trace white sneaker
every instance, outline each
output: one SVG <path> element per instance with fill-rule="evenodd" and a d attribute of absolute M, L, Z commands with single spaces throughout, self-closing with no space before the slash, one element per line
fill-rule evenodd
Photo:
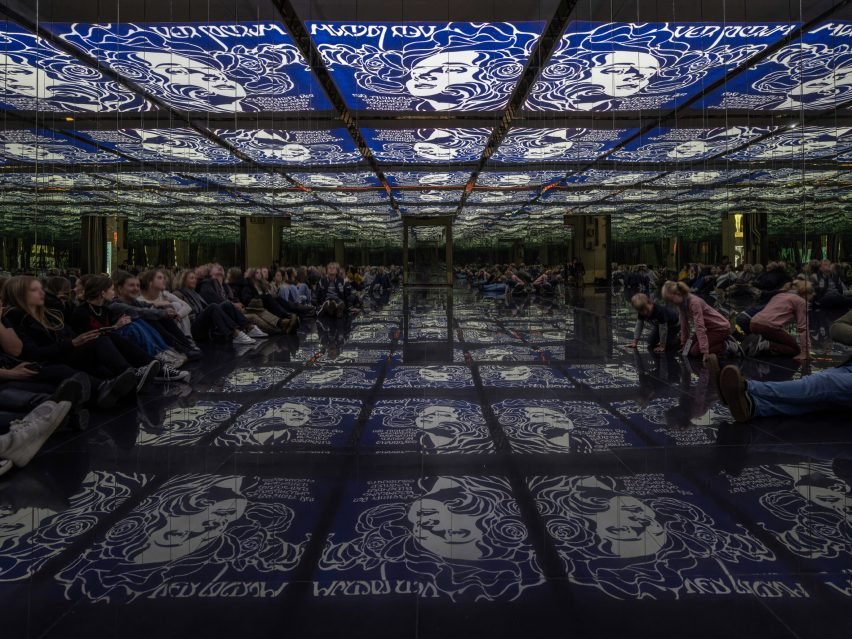
<path fill-rule="evenodd" d="M 175 368 L 179 368 L 185 364 L 188 360 L 186 356 L 172 349 L 168 349 L 157 354 L 155 357 L 163 366 L 171 366 Z"/>
<path fill-rule="evenodd" d="M 240 331 L 233 339 L 233 344 L 242 345 L 253 345 L 257 343 L 257 342 L 244 332 Z"/>
<path fill-rule="evenodd" d="M 72 408 L 72 403 L 67 401 L 57 402 L 47 401 L 42 403 L 20 420 L 16 420 L 11 423 L 8 438 L 0 442 L 0 456 L 10 461 L 17 467 L 25 466 L 36 454 L 48 438 L 63 422 Z"/>
<path fill-rule="evenodd" d="M 256 326 L 252 326 L 251 330 L 247 333 L 248 337 L 253 338 L 265 338 L 269 337 L 268 334 L 263 331 Z"/>

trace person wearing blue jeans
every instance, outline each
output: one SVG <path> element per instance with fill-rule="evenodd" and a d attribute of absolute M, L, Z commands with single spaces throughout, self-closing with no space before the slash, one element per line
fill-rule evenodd
<path fill-rule="evenodd" d="M 838 367 L 826 370 L 796 380 L 779 382 L 746 381 L 736 366 L 727 366 L 721 371 L 719 383 L 721 395 L 736 421 L 744 422 L 756 417 L 779 416 L 796 416 L 828 409 L 852 409 L 852 356 Z"/>

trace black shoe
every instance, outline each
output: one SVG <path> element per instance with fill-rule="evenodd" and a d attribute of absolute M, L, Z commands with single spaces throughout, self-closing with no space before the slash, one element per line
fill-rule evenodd
<path fill-rule="evenodd" d="M 160 372 L 162 365 L 158 360 L 154 359 L 148 365 L 140 367 L 135 370 L 136 384 L 136 389 L 137 395 L 146 387 L 152 383 Z"/>
<path fill-rule="evenodd" d="M 122 398 L 133 392 L 136 387 L 136 377 L 134 369 L 128 369 L 116 377 L 103 382 L 98 389 L 98 397 L 97 404 L 100 408 L 107 409 L 113 408 L 118 402 Z"/>
<path fill-rule="evenodd" d="M 337 303 L 336 308 L 335 315 L 337 319 L 342 319 L 344 316 L 346 309 L 345 304 L 341 302 Z"/>
<path fill-rule="evenodd" d="M 72 406 L 78 406 L 88 401 L 91 393 L 91 386 L 88 376 L 82 373 L 78 373 L 67 379 L 62 381 L 49 399 L 55 402 L 67 401 L 71 402 Z"/>
<path fill-rule="evenodd" d="M 199 361 L 202 357 L 202 351 L 196 348 L 188 350 L 184 353 L 187 357 L 190 362 Z"/>

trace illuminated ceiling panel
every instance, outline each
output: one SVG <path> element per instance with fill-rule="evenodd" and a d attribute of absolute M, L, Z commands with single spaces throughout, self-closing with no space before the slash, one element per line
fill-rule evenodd
<path fill-rule="evenodd" d="M 522 23 L 415 23 L 393 24 L 307 22 L 307 26 L 330 72 L 350 108 L 380 111 L 485 111 L 502 109 L 506 104 L 533 48 L 544 26 L 544 22 Z"/>
<path fill-rule="evenodd" d="M 78 135 L 110 149 L 118 151 L 138 160 L 156 162 L 166 162 L 227 164 L 240 162 L 230 152 L 189 128 L 176 128 L 174 129 L 130 129 L 79 131 Z"/>
<path fill-rule="evenodd" d="M 391 186 L 424 186 L 428 187 L 453 186 L 465 186 L 470 179 L 471 173 L 466 171 L 446 172 L 423 172 L 393 171 L 385 174 L 386 179 Z"/>
<path fill-rule="evenodd" d="M 704 185 L 717 184 L 734 180 L 749 175 L 751 172 L 747 169 L 741 169 L 739 170 L 710 170 L 688 171 L 678 171 L 672 172 L 654 181 L 650 186 L 669 186 L 674 187 Z"/>
<path fill-rule="evenodd" d="M 504 190 L 500 191 L 492 190 L 476 190 L 469 194 L 466 202 L 471 204 L 494 205 L 498 206 L 512 203 L 523 204 L 527 202 L 535 193 L 534 191 L 522 190 Z"/>
<path fill-rule="evenodd" d="M 609 170 L 591 169 L 581 173 L 568 176 L 565 181 L 566 184 L 574 186 L 584 185 L 595 186 L 626 186 L 653 179 L 661 175 L 661 172 L 647 171 L 619 171 Z"/>
<path fill-rule="evenodd" d="M 513 128 L 508 134 L 491 159 L 500 162 L 574 162 L 593 161 L 616 145 L 622 138 L 632 132 L 627 130 L 604 130 L 561 128 L 542 129 L 526 128 Z"/>
<path fill-rule="evenodd" d="M 473 128 L 469 129 L 411 129 L 405 130 L 363 129 L 362 133 L 377 159 L 381 161 L 397 163 L 441 163 L 445 164 L 477 161 L 481 155 L 491 131 L 484 128 Z"/>
<path fill-rule="evenodd" d="M 340 129 L 308 131 L 260 130 L 215 130 L 216 134 L 259 163 L 303 166 L 308 165 L 352 164 L 361 160 L 361 156 L 346 130 Z"/>
<path fill-rule="evenodd" d="M 793 43 L 782 48 L 767 59 L 737 76 L 718 89 L 709 93 L 699 104 L 703 108 L 722 109 L 777 110 L 819 110 L 832 109 L 852 98 L 852 22 L 828 22 L 808 31 Z"/>
<path fill-rule="evenodd" d="M 538 187 L 543 185 L 557 183 L 565 177 L 565 173 L 560 171 L 515 171 L 511 172 L 489 171 L 484 171 L 478 175 L 477 186 L 486 187 Z"/>
<path fill-rule="evenodd" d="M 91 174 L 81 173 L 10 173 L 0 175 L 0 185 L 41 188 L 73 188 L 106 187 L 111 186 L 111 182 Z"/>
<path fill-rule="evenodd" d="M 80 113 L 85 112 L 145 111 L 151 110 L 152 105 L 117 82 L 110 80 L 99 71 L 89 67 L 13 22 L 3 21 L 0 25 L 0 107 L 17 111 L 40 111 Z"/>
<path fill-rule="evenodd" d="M 49 130 L 26 129 L 17 130 L 11 129 L 0 132 L 0 154 L 7 164 L 25 163 L 56 164 L 113 163 L 123 162 L 124 160 L 112 153 L 100 150 L 94 146 Z"/>
<path fill-rule="evenodd" d="M 113 181 L 127 187 L 153 187 L 180 188 L 196 188 L 200 185 L 196 180 L 176 174 L 159 172 L 138 172 L 136 173 L 117 173 L 101 174 L 100 177 Z M 204 174 L 205 177 L 210 174 Z"/>
<path fill-rule="evenodd" d="M 380 186 L 378 178 L 374 173 L 368 172 L 350 172 L 326 173 L 304 173 L 300 172 L 290 173 L 291 177 L 298 182 L 309 188 L 365 187 L 372 186 Z"/>
<path fill-rule="evenodd" d="M 785 130 L 739 151 L 728 155 L 726 159 L 739 160 L 793 160 L 832 157 L 842 152 L 852 149 L 852 128 L 840 127 L 805 127 Z"/>
<path fill-rule="evenodd" d="M 461 199 L 463 191 L 459 189 L 433 189 L 431 190 L 420 190 L 394 191 L 394 196 L 397 201 L 402 204 L 422 204 L 426 205 L 436 203 L 458 203 Z"/>
<path fill-rule="evenodd" d="M 613 202 L 634 202 L 651 203 L 674 198 L 679 194 L 685 193 L 687 191 L 680 191 L 644 189 L 631 189 L 620 192 L 616 194 L 612 194 L 608 201 Z"/>
<path fill-rule="evenodd" d="M 225 191 L 205 190 L 196 190 L 194 191 L 176 191 L 171 195 L 185 202 L 199 205 L 210 204 L 242 204 L 246 202 L 234 194 Z"/>
<path fill-rule="evenodd" d="M 99 192 L 100 196 L 110 203 L 121 204 L 162 205 L 168 205 L 173 204 L 179 200 L 161 193 L 140 190 L 132 191 L 123 191 L 109 190 L 111 191 Z"/>
<path fill-rule="evenodd" d="M 192 173 L 187 175 L 194 179 L 215 185 L 230 188 L 249 189 L 292 188 L 293 184 L 282 175 L 278 173 Z"/>
<path fill-rule="evenodd" d="M 246 23 L 237 24 L 219 23 L 175 24 L 47 24 L 51 31 L 90 55 L 117 73 L 131 79 L 146 91 L 174 108 L 191 112 L 215 112 L 304 111 L 329 109 L 330 105 L 312 75 L 310 69 L 287 33 L 279 23 Z"/>
<path fill-rule="evenodd" d="M 406 207 L 400 207 L 400 214 L 407 216 L 418 216 L 441 215 L 450 215 L 455 213 L 458 207 L 452 206 L 408 206 Z"/>
<path fill-rule="evenodd" d="M 375 204 L 387 202 L 388 196 L 384 190 L 348 191 L 343 190 L 341 191 L 325 191 L 315 193 L 316 197 L 326 203 L 334 205 L 365 204 Z"/>
<path fill-rule="evenodd" d="M 778 127 L 757 127 L 736 126 L 728 128 L 698 129 L 678 129 L 658 128 L 648 134 L 633 141 L 611 155 L 608 159 L 632 162 L 667 162 L 703 160 L 735 149 L 757 137 L 778 129 Z"/>
<path fill-rule="evenodd" d="M 571 25 L 533 88 L 525 108 L 535 111 L 607 111 L 669 109 L 678 106 L 761 50 L 779 40 L 792 31 L 795 25 L 789 24 L 764 25 L 647 23 L 643 24 L 575 22 Z"/>
<path fill-rule="evenodd" d="M 550 189 L 538 200 L 542 203 L 547 203 L 551 204 L 558 203 L 575 204 L 580 203 L 597 201 L 607 197 L 613 195 L 613 191 L 609 190 L 574 190 Z"/>
<path fill-rule="evenodd" d="M 277 190 L 271 193 L 247 191 L 241 191 L 240 195 L 247 200 L 259 205 L 280 206 L 290 206 L 302 204 L 306 202 L 315 202 L 315 197 L 313 193 L 304 191 L 294 190 Z"/>

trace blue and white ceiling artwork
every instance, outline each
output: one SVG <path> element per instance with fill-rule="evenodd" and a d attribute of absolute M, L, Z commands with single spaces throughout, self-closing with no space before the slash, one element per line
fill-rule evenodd
<path fill-rule="evenodd" d="M 280 173 L 221 173 L 187 174 L 194 178 L 212 184 L 229 188 L 250 189 L 267 189 L 271 188 L 280 189 L 292 188 L 293 184 Z"/>
<path fill-rule="evenodd" d="M 832 157 L 852 148 L 852 127 L 803 127 L 805 128 L 789 129 L 762 140 L 728 156 L 727 159 L 748 161 L 757 160 L 786 160 L 811 159 Z"/>
<path fill-rule="evenodd" d="M 111 80 L 99 71 L 88 66 L 13 22 L 3 21 L 0 25 L 0 107 L 17 111 L 86 112 L 147 111 L 153 109 L 151 104 L 119 83 Z"/>
<path fill-rule="evenodd" d="M 148 187 L 153 188 L 157 187 L 174 188 L 186 188 L 199 187 L 200 183 L 190 175 L 184 176 L 172 173 L 155 172 L 148 172 L 128 173 L 120 172 L 105 174 L 101 174 L 101 177 L 127 187 Z M 212 174 L 199 174 L 198 179 L 203 180 Z"/>
<path fill-rule="evenodd" d="M 330 104 L 314 79 L 309 67 L 281 23 L 243 23 L 151 24 L 116 23 L 112 24 L 47 24 L 52 32 L 90 55 L 120 75 L 129 78 L 144 90 L 172 107 L 189 112 L 305 111 L 330 109 Z"/>
<path fill-rule="evenodd" d="M 544 185 L 557 183 L 565 177 L 565 172 L 559 171 L 528 171 L 514 172 L 482 171 L 477 178 L 477 186 L 490 187 L 525 187 L 536 188 Z"/>
<path fill-rule="evenodd" d="M 581 128 L 552 128 L 548 129 L 514 128 L 508 134 L 492 158 L 497 162 L 537 163 L 541 162 L 592 161 L 611 149 L 627 134 L 632 131 L 626 130 L 597 130 Z"/>
<path fill-rule="evenodd" d="M 543 194 L 538 201 L 543 204 L 554 204 L 559 203 L 574 204 L 598 201 L 609 196 L 613 195 L 613 191 L 600 189 L 594 190 L 576 190 L 550 189 Z"/>
<path fill-rule="evenodd" d="M 314 193 L 298 190 L 277 190 L 271 193 L 251 191 L 242 191 L 241 196 L 255 204 L 273 206 L 288 206 L 299 205 L 309 201 L 314 203 L 315 199 Z"/>
<path fill-rule="evenodd" d="M 348 190 L 343 190 L 323 192 L 318 192 L 314 195 L 325 203 L 335 205 L 377 204 L 388 202 L 388 195 L 384 190 L 373 189 L 362 191 Z"/>
<path fill-rule="evenodd" d="M 821 110 L 832 109 L 852 99 L 852 22 L 827 22 L 805 32 L 801 37 L 707 95 L 696 106 L 714 109 L 783 110 L 799 111 L 803 109 Z"/>
<path fill-rule="evenodd" d="M 240 204 L 246 201 L 236 195 L 236 194 L 224 191 L 208 190 L 175 191 L 172 196 L 188 203 L 200 205 L 209 204 Z"/>
<path fill-rule="evenodd" d="M 423 190 L 419 190 L 394 191 L 394 196 L 397 201 L 402 204 L 423 204 L 425 205 L 437 203 L 458 203 L 461 199 L 463 192 L 461 189 L 427 189 Z"/>
<path fill-rule="evenodd" d="M 308 22 L 307 26 L 331 74 L 351 108 L 378 111 L 486 111 L 501 109 L 505 106 L 544 26 L 544 22 L 524 23 L 422 23 L 386 24 L 327 22 Z"/>
<path fill-rule="evenodd" d="M 509 204 L 522 204 L 527 202 L 535 193 L 535 191 L 523 190 L 475 190 L 469 194 L 466 202 L 471 204 L 492 205 L 497 206 Z"/>
<path fill-rule="evenodd" d="M 290 177 L 306 187 L 311 188 L 328 188 L 381 186 L 379 180 L 375 173 L 369 172 L 350 172 L 324 173 L 304 173 L 298 172 L 290 173 Z"/>
<path fill-rule="evenodd" d="M 138 160 L 156 162 L 204 163 L 217 164 L 232 164 L 240 161 L 226 149 L 214 143 L 190 128 L 175 128 L 173 129 L 129 129 L 78 131 L 78 135 Z"/>
<path fill-rule="evenodd" d="M 574 186 L 587 185 L 624 186 L 631 185 L 653 179 L 661 175 L 661 172 L 647 171 L 621 171 L 594 169 L 590 169 L 580 173 L 568 176 L 565 180 L 565 184 Z"/>
<path fill-rule="evenodd" d="M 477 161 L 481 155 L 491 131 L 484 128 L 456 129 L 426 129 L 391 130 L 387 129 L 362 129 L 363 135 L 378 160 L 386 162 L 403 163 L 440 163 L 445 164 Z"/>
<path fill-rule="evenodd" d="M 297 165 L 330 165 L 355 163 L 361 160 L 361 156 L 346 129 L 318 130 L 301 130 L 293 131 L 260 129 L 256 130 L 229 130 L 217 129 L 215 133 L 257 162 L 268 164 Z"/>
<path fill-rule="evenodd" d="M 734 150 L 757 137 L 778 129 L 778 127 L 757 127 L 736 126 L 728 128 L 696 129 L 675 129 L 657 128 L 644 137 L 638 138 L 610 155 L 608 159 L 632 162 L 669 162 L 702 160 Z"/>
<path fill-rule="evenodd" d="M 569 26 L 558 47 L 534 85 L 525 108 L 534 111 L 608 111 L 665 109 L 677 107 L 750 57 L 783 38 L 795 28 L 794 24 L 748 25 L 743 24 L 605 23 L 575 22 Z"/>
<path fill-rule="evenodd" d="M 461 171 L 449 172 L 421 172 L 399 171 L 385 172 L 385 176 L 390 186 L 419 186 L 430 187 L 453 186 L 462 186 L 466 185 L 471 176 L 470 172 Z"/>
<path fill-rule="evenodd" d="M 112 182 L 92 174 L 80 173 L 9 173 L 0 175 L 0 186 L 11 186 L 56 189 L 101 187 L 111 187 Z"/>
<path fill-rule="evenodd" d="M 749 169 L 725 170 L 707 169 L 709 170 L 683 171 L 678 171 L 672 172 L 654 181 L 648 186 L 669 186 L 676 187 L 705 185 L 722 183 L 744 177 L 750 173 Z"/>
<path fill-rule="evenodd" d="M 58 164 L 91 163 L 116 163 L 124 161 L 120 156 L 99 149 L 89 144 L 48 130 L 26 129 L 0 131 L 0 152 L 5 164 L 30 163 Z"/>

